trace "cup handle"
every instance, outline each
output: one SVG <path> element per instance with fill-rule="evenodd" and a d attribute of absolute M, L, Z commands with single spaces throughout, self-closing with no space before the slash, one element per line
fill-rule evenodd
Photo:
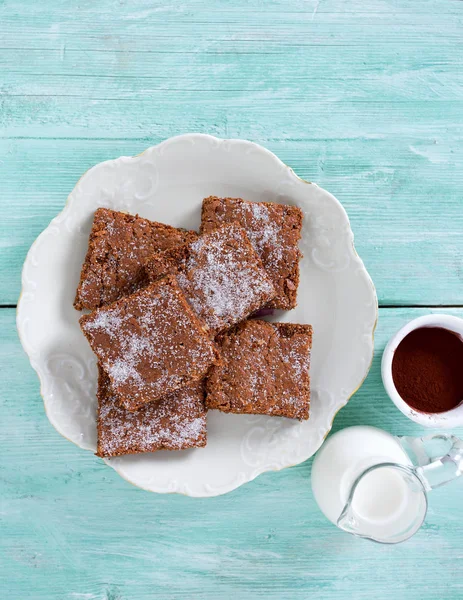
<path fill-rule="evenodd" d="M 425 487 L 428 491 L 445 484 L 457 478 L 463 474 L 463 441 L 454 435 L 438 433 L 439 434 L 430 435 L 419 438 L 403 436 L 398 438 L 402 446 L 408 454 L 415 466 L 415 471 Z"/>

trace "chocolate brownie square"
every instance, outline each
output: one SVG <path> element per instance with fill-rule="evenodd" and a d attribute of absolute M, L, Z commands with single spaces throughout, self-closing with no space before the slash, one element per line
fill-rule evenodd
<path fill-rule="evenodd" d="M 142 263 L 155 252 L 167 249 L 197 238 L 197 232 L 179 229 L 160 223 L 105 208 L 99 208 L 95 213 L 86 257 L 83 266 L 74 304 L 75 308 L 79 310 L 85 309 L 94 310 L 133 292 L 144 284 Z"/>
<path fill-rule="evenodd" d="M 119 398 L 112 390 L 109 378 L 101 367 L 99 367 L 98 394 L 98 411 L 97 428 L 98 432 L 97 455 L 103 457 L 111 457 L 137 453 L 152 452 L 163 449 L 176 450 L 205 446 L 207 438 L 206 421 L 206 410 L 204 404 L 204 391 L 202 381 L 162 397 L 159 403 L 149 403 L 135 412 L 128 411 L 120 406 Z"/>
<path fill-rule="evenodd" d="M 297 301 L 297 290 L 299 282 L 299 262 L 302 255 L 298 248 L 298 242 L 301 236 L 303 213 L 298 207 L 272 203 L 246 201 L 240 198 L 220 198 L 212 196 L 203 200 L 201 229 L 201 233 L 207 233 L 215 229 L 221 224 L 233 222 L 239 223 L 246 231 L 265 268 L 272 280 L 277 293 L 276 297 L 268 304 L 268 308 L 288 309 L 295 308 Z"/>
<path fill-rule="evenodd" d="M 128 410 L 136 410 L 146 403 L 154 401 L 175 390 L 200 380 L 212 364 L 218 361 L 218 351 L 210 339 L 208 329 L 198 318 L 188 304 L 174 277 L 168 276 L 143 289 L 80 318 L 80 325 L 102 367 L 108 375 L 114 391 L 120 398 L 121 405 Z"/>
<path fill-rule="evenodd" d="M 192 307 L 214 334 L 244 319 L 270 301 L 275 295 L 273 284 L 251 244 L 243 228 L 235 224 L 222 227 L 191 242 L 155 255 L 146 265 L 147 277 L 152 281 L 167 273 L 175 274 L 179 285 Z"/>
<path fill-rule="evenodd" d="M 309 416 L 310 394 L 310 380 L 309 373 L 312 338 L 312 327 L 308 325 L 273 323 L 251 319 L 237 325 L 230 330 L 219 335 L 217 339 L 222 356 L 223 365 L 213 367 L 208 376 L 206 386 L 206 404 L 207 408 L 236 413 L 265 414 L 307 420 Z"/>

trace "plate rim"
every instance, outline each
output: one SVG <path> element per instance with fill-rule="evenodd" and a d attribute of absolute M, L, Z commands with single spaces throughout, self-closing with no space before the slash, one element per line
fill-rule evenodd
<path fill-rule="evenodd" d="M 29 291 L 25 273 L 35 248 L 43 237 L 47 236 L 47 231 L 69 211 L 74 201 L 74 193 L 82 179 L 94 169 L 108 163 L 113 163 L 120 160 L 134 159 L 152 151 L 158 151 L 164 146 L 176 141 L 189 140 L 194 143 L 196 139 L 207 140 L 216 144 L 227 143 L 231 145 L 242 144 L 263 153 L 287 170 L 297 179 L 301 182 L 318 188 L 330 197 L 341 211 L 348 225 L 351 236 L 351 250 L 362 275 L 372 292 L 375 312 L 374 321 L 371 330 L 371 353 L 369 361 L 360 380 L 354 388 L 346 397 L 345 401 L 337 407 L 333 415 L 328 428 L 316 450 L 294 463 L 264 468 L 257 468 L 244 480 L 235 485 L 228 486 L 210 493 L 197 493 L 180 489 L 168 490 L 161 489 L 153 490 L 133 481 L 129 477 L 113 467 L 119 476 L 132 485 L 146 491 L 167 494 L 178 494 L 191 497 L 214 497 L 226 494 L 240 487 L 244 484 L 252 481 L 265 472 L 276 472 L 300 464 L 315 455 L 332 429 L 336 416 L 363 384 L 370 371 L 374 356 L 374 339 L 379 313 L 378 299 L 376 289 L 371 277 L 355 247 L 354 236 L 348 214 L 341 202 L 331 193 L 313 182 L 303 179 L 289 166 L 270 150 L 255 142 L 239 138 L 221 138 L 209 134 L 199 133 L 187 133 L 170 137 L 132 156 L 123 155 L 97 163 L 82 173 L 68 195 L 61 211 L 53 217 L 49 223 L 35 239 L 27 252 L 21 272 L 21 288 L 16 307 L 16 327 L 21 345 L 39 379 L 40 391 L 46 416 L 50 423 L 59 434 L 78 448 L 92 452 L 92 449 L 78 444 L 66 436 L 56 425 L 48 412 L 44 392 L 44 378 L 40 368 L 33 356 L 33 352 L 29 351 L 24 336 L 20 319 L 23 301 L 25 296 Z M 112 466 L 111 459 L 103 459 L 108 466 Z"/>

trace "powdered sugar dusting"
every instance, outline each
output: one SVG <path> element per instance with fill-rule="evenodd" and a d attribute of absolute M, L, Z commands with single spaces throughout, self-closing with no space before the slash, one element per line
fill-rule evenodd
<path fill-rule="evenodd" d="M 117 456 L 130 453 L 151 452 L 161 449 L 177 450 L 206 445 L 206 411 L 204 406 L 202 384 L 197 384 L 181 389 L 164 397 L 157 403 L 149 403 L 136 412 L 127 411 L 119 405 L 117 396 L 112 390 L 109 379 L 105 373 L 100 370 L 98 396 L 99 402 L 98 425 L 98 454 L 104 456 Z"/>
<path fill-rule="evenodd" d="M 248 320 L 222 335 L 220 339 L 224 364 L 213 368 L 208 379 L 206 404 L 210 408 L 218 408 L 227 412 L 277 415 L 295 418 L 308 418 L 310 391 L 309 369 L 310 365 L 310 345 L 311 333 L 310 326 L 295 326 L 284 324 L 273 324 L 257 320 Z M 292 334 L 288 336 L 288 328 L 296 328 Z"/>
<path fill-rule="evenodd" d="M 302 212 L 296 206 L 289 206 L 272 203 L 261 203 L 245 201 L 239 198 L 223 198 L 211 197 L 205 199 L 203 203 L 202 224 L 202 231 L 206 233 L 214 229 L 221 224 L 235 222 L 240 224 L 245 230 L 253 246 L 260 257 L 269 275 L 272 279 L 278 295 L 270 303 L 270 307 L 287 309 L 295 306 L 297 289 L 299 277 L 298 270 L 298 264 L 301 256 L 298 247 L 302 223 Z"/>
<path fill-rule="evenodd" d="M 243 229 L 235 225 L 230 225 L 205 235 L 188 245 L 188 255 L 177 262 L 177 279 L 189 302 L 198 314 L 214 332 L 219 331 L 242 320 L 268 302 L 275 294 L 273 285 L 247 239 Z M 175 256 L 175 249 L 171 254 Z M 156 265 L 156 258 L 152 264 Z"/>
<path fill-rule="evenodd" d="M 116 335 L 120 328 L 122 323 L 122 319 L 120 311 L 109 311 L 107 312 L 97 312 L 93 320 L 92 321 L 88 321 L 85 327 L 87 331 L 102 330 L 108 333 L 108 335 Z"/>
<path fill-rule="evenodd" d="M 293 373 L 296 381 L 301 381 L 308 376 L 310 365 L 310 353 L 305 349 L 306 343 L 302 336 L 295 335 L 292 341 L 290 349 L 284 354 L 282 354 L 282 359 L 288 367 Z"/>
<path fill-rule="evenodd" d="M 133 410 L 144 403 L 154 400 L 168 392 L 200 378 L 215 359 L 215 352 L 212 344 L 187 305 L 174 278 L 170 276 L 137 293 L 114 304 L 81 318 L 81 326 L 104 369 L 108 374 L 115 390 L 121 397 L 121 401 L 125 407 Z"/>
<path fill-rule="evenodd" d="M 277 268 L 283 257 L 283 249 L 282 245 L 284 241 L 281 235 L 281 227 L 275 220 L 270 218 L 269 212 L 267 208 L 261 204 L 251 202 L 242 206 L 242 210 L 250 212 L 254 221 L 247 231 L 249 237 L 253 245 L 261 256 L 266 254 L 267 265 L 271 265 Z"/>

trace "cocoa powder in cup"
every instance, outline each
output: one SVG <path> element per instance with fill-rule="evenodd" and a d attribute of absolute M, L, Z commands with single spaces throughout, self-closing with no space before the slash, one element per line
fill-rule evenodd
<path fill-rule="evenodd" d="M 460 404 L 463 400 L 463 341 L 459 335 L 446 329 L 438 327 L 421 327 L 409 333 L 400 343 L 395 351 L 392 363 L 392 376 L 397 391 L 403 400 L 413 409 L 427 413 L 439 413 L 451 410 Z"/>

